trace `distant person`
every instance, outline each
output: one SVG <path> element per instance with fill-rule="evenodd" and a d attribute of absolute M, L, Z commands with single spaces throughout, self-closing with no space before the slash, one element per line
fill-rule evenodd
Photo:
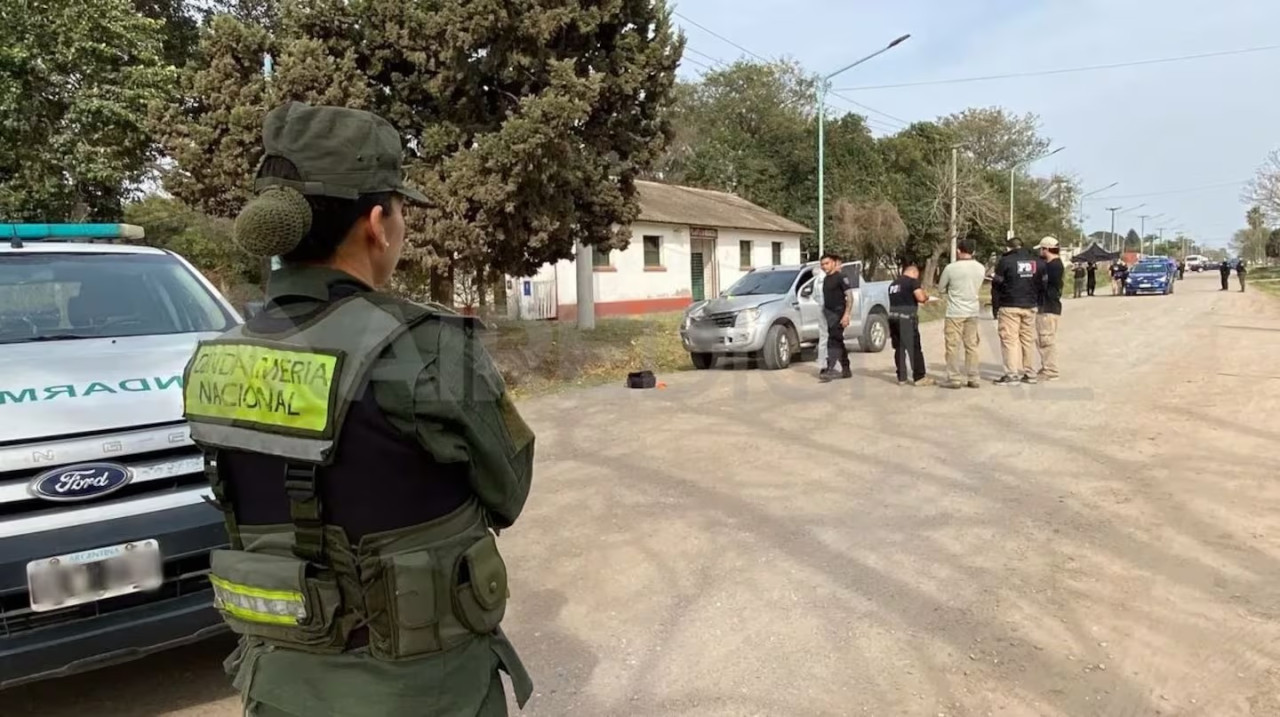
<path fill-rule="evenodd" d="M 1075 263 L 1073 269 L 1073 298 L 1081 298 L 1085 290 L 1086 270 L 1084 265 L 1080 263 Z"/>
<path fill-rule="evenodd" d="M 1185 260 L 1179 260 L 1177 263 L 1178 279 L 1181 280 L 1184 278 L 1186 266 Z"/>
<path fill-rule="evenodd" d="M 1111 271 L 1113 286 L 1113 295 L 1123 295 L 1125 290 L 1125 285 L 1128 274 L 1128 267 L 1123 260 L 1117 260 L 1113 266 Z"/>
<path fill-rule="evenodd" d="M 1219 265 L 1221 284 L 1221 291 L 1227 291 L 1229 287 L 1229 279 L 1231 271 L 1231 265 L 1229 261 L 1223 260 Z"/>
<path fill-rule="evenodd" d="M 1035 327 L 1036 308 L 1041 296 L 1042 273 L 1042 261 L 1025 249 L 1016 236 L 1007 240 L 1007 250 L 1000 258 L 992 278 L 992 299 L 998 308 L 998 329 L 1001 340 L 1005 374 L 994 383 L 998 385 L 1036 384 L 1032 363 L 1036 332 Z"/>
<path fill-rule="evenodd" d="M 974 242 L 968 238 L 957 242 L 957 261 L 948 264 L 942 271 L 938 287 L 939 292 L 945 294 L 947 302 L 944 331 L 946 368 L 946 381 L 941 384 L 944 388 L 957 389 L 963 387 L 980 388 L 979 324 L 980 302 L 979 294 L 985 279 L 985 267 L 973 258 Z M 959 365 L 961 344 L 964 350 L 964 369 L 962 374 Z M 967 382 L 962 383 L 962 377 L 966 378 Z"/>
<path fill-rule="evenodd" d="M 1097 282 L 1097 266 L 1096 262 L 1089 262 L 1086 270 L 1087 278 L 1087 295 L 1091 297 L 1094 296 Z"/>
<path fill-rule="evenodd" d="M 850 323 L 854 297 L 852 284 L 848 278 L 841 270 L 841 260 L 839 256 L 828 252 L 822 257 L 820 265 L 825 275 L 822 288 L 823 310 L 827 334 L 827 358 L 826 367 L 819 373 L 819 379 L 826 383 L 838 375 L 842 378 L 848 378 L 852 376 L 850 361 L 844 338 L 844 330 Z M 836 373 L 837 362 L 840 367 L 840 374 Z"/>
<path fill-rule="evenodd" d="M 1246 287 L 1246 279 L 1247 269 L 1245 260 L 1242 259 L 1237 262 L 1236 271 L 1241 293 L 1244 292 Z"/>
<path fill-rule="evenodd" d="M 903 266 L 902 274 L 889 285 L 890 336 L 893 349 L 897 380 L 900 387 L 909 383 L 914 386 L 933 385 L 933 381 L 927 377 L 927 370 L 923 356 L 919 328 L 918 306 L 928 301 L 928 297 L 920 286 L 918 265 L 913 261 L 906 261 Z M 910 362 L 910 380 L 908 372 L 908 358 Z"/>
<path fill-rule="evenodd" d="M 1059 377 L 1056 340 L 1059 322 L 1062 312 L 1062 293 L 1065 269 L 1061 260 L 1059 242 L 1053 237 L 1045 236 L 1037 246 L 1043 261 L 1044 276 L 1036 322 L 1036 326 L 1042 367 L 1037 376 L 1042 380 L 1056 381 Z"/>

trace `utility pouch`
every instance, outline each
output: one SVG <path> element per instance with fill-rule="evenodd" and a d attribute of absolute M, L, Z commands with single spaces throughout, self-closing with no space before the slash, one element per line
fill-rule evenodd
<path fill-rule="evenodd" d="M 506 568 L 497 546 L 495 537 L 489 532 L 484 537 L 473 544 L 459 556 L 454 568 L 452 590 L 455 613 L 460 621 L 469 629 L 478 634 L 489 634 L 498 628 L 504 616 L 509 590 Z"/>
<path fill-rule="evenodd" d="M 439 626 L 440 603 L 445 596 L 438 591 L 437 562 L 431 551 L 424 550 L 381 557 L 380 561 L 381 568 L 381 584 L 367 595 L 366 603 L 371 615 L 382 613 L 386 620 L 378 620 L 372 625 L 383 625 L 385 629 L 376 629 L 372 645 L 375 655 L 390 660 L 410 658 L 441 651 L 442 647 Z"/>
<path fill-rule="evenodd" d="M 263 553 L 228 550 L 214 550 L 211 555 L 211 581 L 214 591 L 214 603 L 228 625 L 237 634 L 260 638 L 265 642 L 312 652 L 341 652 L 344 640 L 336 620 L 342 601 L 336 580 L 307 576 L 308 564 L 300 559 Z"/>

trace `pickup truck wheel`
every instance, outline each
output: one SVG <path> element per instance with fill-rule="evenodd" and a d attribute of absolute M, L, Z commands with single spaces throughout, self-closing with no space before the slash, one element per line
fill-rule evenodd
<path fill-rule="evenodd" d="M 868 353 L 877 353 L 883 351 L 888 341 L 889 330 L 887 317 L 880 313 L 872 313 L 868 317 L 862 336 L 859 340 L 861 350 Z"/>
<path fill-rule="evenodd" d="M 693 366 L 698 370 L 707 370 L 714 367 L 716 360 L 715 354 L 710 353 L 691 353 L 690 356 Z"/>
<path fill-rule="evenodd" d="M 768 370 L 778 370 L 787 368 L 790 364 L 797 345 L 796 337 L 790 328 L 783 324 L 773 324 L 767 333 L 762 351 L 763 366 Z"/>

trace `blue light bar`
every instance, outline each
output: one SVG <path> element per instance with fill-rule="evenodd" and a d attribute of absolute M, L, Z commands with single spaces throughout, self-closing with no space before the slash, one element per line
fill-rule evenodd
<path fill-rule="evenodd" d="M 137 240 L 146 237 L 143 228 L 136 225 L 122 224 L 61 223 L 63 224 L 0 224 L 0 239 L 44 241 L 72 241 L 80 239 L 124 239 Z"/>

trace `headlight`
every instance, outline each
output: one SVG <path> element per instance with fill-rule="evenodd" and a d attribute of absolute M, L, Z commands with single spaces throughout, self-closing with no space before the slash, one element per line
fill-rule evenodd
<path fill-rule="evenodd" d="M 753 324 L 760 318 L 761 312 L 760 307 L 755 307 L 740 311 L 735 325 L 742 326 L 748 326 Z"/>

